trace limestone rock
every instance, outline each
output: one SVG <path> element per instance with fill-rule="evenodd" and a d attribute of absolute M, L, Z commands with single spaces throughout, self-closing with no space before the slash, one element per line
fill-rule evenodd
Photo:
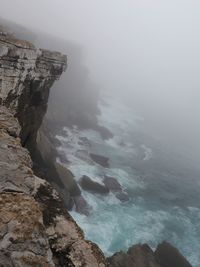
<path fill-rule="evenodd" d="M 21 145 L 25 145 L 31 150 L 34 146 L 37 131 L 45 112 L 48 98 L 49 89 L 53 82 L 60 76 L 66 65 L 66 58 L 59 53 L 36 49 L 33 45 L 25 41 L 18 40 L 14 37 L 4 32 L 0 37 L 0 97 L 1 101 L 0 108 L 0 266 L 9 267 L 17 266 L 22 267 L 36 266 L 41 267 L 63 267 L 67 266 L 76 267 L 84 266 L 89 267 L 106 267 L 107 265 L 105 257 L 97 246 L 90 242 L 85 240 L 82 231 L 67 211 L 64 203 L 59 196 L 55 189 L 47 182 L 41 179 L 34 174 L 32 170 L 32 162 L 28 150 Z"/>
<path fill-rule="evenodd" d="M 38 129 L 46 112 L 49 92 L 49 90 L 55 80 L 59 78 L 62 73 L 66 68 L 66 56 L 63 55 L 57 52 L 51 52 L 47 50 L 37 49 L 30 42 L 19 40 L 11 35 L 4 32 L 4 34 L 0 34 L 0 103 L 10 108 L 12 112 L 18 119 L 22 128 L 21 135 L 22 143 L 31 148 L 35 142 Z"/>
<path fill-rule="evenodd" d="M 56 191 L 47 181 L 36 176 L 32 169 L 33 164 L 26 146 L 32 153 L 35 148 L 36 136 L 47 107 L 48 96 L 50 87 L 66 68 L 66 57 L 57 52 L 52 52 L 35 48 L 31 43 L 16 38 L 12 35 L 5 32 L 4 27 L 0 27 L 0 266 L 7 267 L 30 267 L 34 266 L 41 267 L 137 267 L 192 267 L 176 248 L 165 242 L 158 247 L 155 253 L 146 245 L 136 245 L 130 248 L 127 253 L 121 252 L 117 253 L 111 257 L 107 261 L 98 246 L 89 241 L 85 240 L 83 232 L 67 211 L 65 204 Z M 85 205 L 79 191 L 74 183 L 73 177 L 68 174 L 68 180 L 67 185 L 72 187 L 78 206 Z M 86 179 L 87 188 L 103 193 L 108 193 L 109 189 L 102 185 Z M 104 167 L 109 167 L 109 158 L 90 153 L 91 158 L 97 163 Z M 55 166 L 61 177 L 61 186 L 64 182 L 66 173 L 62 166 Z M 112 183 L 112 187 L 118 187 L 117 184 Z M 66 200 L 69 195 L 65 194 Z M 47 143 L 47 152 L 49 152 Z"/>

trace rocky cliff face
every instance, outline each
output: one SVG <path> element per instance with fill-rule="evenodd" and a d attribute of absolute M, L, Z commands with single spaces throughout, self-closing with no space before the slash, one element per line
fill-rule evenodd
<path fill-rule="evenodd" d="M 37 131 L 43 118 L 47 105 L 49 90 L 54 81 L 62 74 L 66 67 L 66 57 L 59 53 L 36 49 L 33 45 L 25 41 L 19 40 L 1 31 L 0 38 L 0 99 L 1 103 L 0 108 L 0 266 L 15 266 L 19 267 L 26 266 L 69 266 L 76 267 L 80 266 L 97 267 L 106 267 L 106 261 L 102 253 L 98 247 L 92 243 L 84 239 L 84 235 L 82 231 L 68 213 L 62 201 L 54 189 L 45 181 L 35 176 L 32 170 L 32 162 L 28 150 L 22 146 L 30 148 L 34 147 Z"/>
<path fill-rule="evenodd" d="M 148 245 L 136 245 L 130 248 L 127 253 L 119 251 L 107 260 L 97 245 L 84 239 L 84 235 L 82 231 L 66 210 L 66 206 L 54 188 L 46 181 L 36 176 L 33 171 L 31 158 L 29 152 L 34 150 L 37 132 L 47 108 L 49 90 L 54 81 L 59 78 L 66 67 L 66 57 L 59 53 L 37 49 L 31 44 L 25 41 L 19 40 L 0 28 L 0 266 L 7 267 L 82 267 L 192 267 L 176 248 L 165 242 L 159 246 L 154 253 Z M 61 181 L 67 186 L 71 185 L 75 194 L 79 194 L 72 177 L 68 175 L 68 180 Z M 59 171 L 62 173 L 61 177 L 65 177 L 64 170 L 59 167 Z M 50 149 L 47 141 L 46 150 Z"/>
<path fill-rule="evenodd" d="M 37 131 L 46 112 L 49 93 L 50 88 L 56 79 L 58 79 L 66 67 L 66 57 L 57 52 L 50 52 L 47 50 L 36 49 L 31 43 L 17 39 L 11 35 L 4 33 L 0 34 L 0 103 L 9 108 L 18 119 L 22 129 L 20 136 L 23 144 L 30 148 L 34 145 L 36 138 Z"/>

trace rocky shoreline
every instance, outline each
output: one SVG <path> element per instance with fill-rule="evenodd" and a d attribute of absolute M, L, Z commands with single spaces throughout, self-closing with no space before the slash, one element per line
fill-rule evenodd
<path fill-rule="evenodd" d="M 120 252 L 107 259 L 97 245 L 84 239 L 84 233 L 69 214 L 66 209 L 71 207 L 72 196 L 78 207 L 84 204 L 79 188 L 73 178 L 73 174 L 55 162 L 54 146 L 51 141 L 42 131 L 38 132 L 47 109 L 49 90 L 55 80 L 59 78 L 62 73 L 66 68 L 67 61 L 65 56 L 57 52 L 52 52 L 35 48 L 33 44 L 19 39 L 8 33 L 1 26 L 0 41 L 0 266 L 10 267 L 17 266 L 41 266 L 102 267 L 182 267 L 187 267 L 191 266 L 178 250 L 167 243 L 160 244 L 154 253 L 147 245 L 136 245 L 129 249 L 127 253 Z M 105 187 L 100 187 L 105 193 L 110 190 L 120 192 L 120 186 L 109 177 L 105 178 Z M 107 159 L 92 154 L 93 159 L 108 167 Z M 94 185 L 100 190 L 99 185 Z M 89 188 L 91 189 L 91 182 Z"/>

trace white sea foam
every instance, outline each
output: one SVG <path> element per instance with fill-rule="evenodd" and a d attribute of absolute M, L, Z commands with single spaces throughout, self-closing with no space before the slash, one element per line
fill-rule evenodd
<path fill-rule="evenodd" d="M 57 136 L 62 145 L 58 149 L 66 154 L 66 156 L 70 163 L 66 163 L 73 173 L 78 181 L 82 175 L 86 175 L 97 182 L 102 183 L 104 175 L 115 177 L 124 189 L 128 190 L 130 201 L 121 203 L 112 192 L 105 196 L 82 191 L 83 196 L 91 207 L 91 212 L 88 217 L 72 211 L 71 214 L 83 229 L 87 238 L 97 243 L 108 256 L 119 250 L 126 249 L 133 244 L 140 243 L 149 243 L 154 249 L 160 241 L 167 240 L 179 248 L 188 259 L 194 267 L 200 267 L 200 223 L 200 209 L 194 205 L 182 208 L 175 205 L 163 203 L 163 197 L 159 187 L 152 190 L 148 191 L 148 184 L 141 178 L 143 174 L 133 169 L 131 164 L 137 157 L 137 153 L 143 156 L 141 162 L 146 163 L 154 157 L 155 150 L 144 142 L 132 142 L 133 136 L 144 119 L 134 115 L 132 110 L 122 105 L 118 100 L 112 99 L 109 106 L 100 105 L 101 113 L 99 117 L 99 123 L 109 129 L 114 133 L 114 137 L 105 142 L 97 132 L 92 130 L 87 130 L 79 131 L 76 126 L 72 129 L 65 127 L 63 136 Z M 97 164 L 90 159 L 88 153 L 91 152 L 109 157 L 111 167 L 106 169 Z M 92 146 L 80 142 L 80 137 L 87 137 Z M 175 176 L 170 177 L 168 173 L 164 174 L 167 182 Z M 175 202 L 176 197 L 172 191 L 172 196 L 169 200 Z M 145 177 L 152 177 L 146 171 Z M 161 183 L 155 183 L 155 187 Z"/>
<path fill-rule="evenodd" d="M 150 160 L 152 158 L 153 154 L 152 149 L 143 144 L 142 143 L 141 147 L 144 151 L 144 156 L 143 160 L 145 161 L 146 160 Z"/>

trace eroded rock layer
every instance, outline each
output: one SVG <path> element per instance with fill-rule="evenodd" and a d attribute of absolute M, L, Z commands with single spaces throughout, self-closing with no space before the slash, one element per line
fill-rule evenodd
<path fill-rule="evenodd" d="M 82 231 L 68 213 L 62 201 L 55 190 L 51 187 L 49 183 L 34 175 L 32 168 L 32 162 L 28 150 L 22 146 L 26 144 L 29 148 L 34 144 L 37 131 L 43 118 L 47 105 L 49 89 L 52 84 L 61 74 L 65 70 L 66 64 L 66 57 L 59 53 L 36 49 L 33 45 L 25 41 L 20 41 L 5 33 L 1 33 L 0 38 L 0 97 L 1 101 L 0 110 L 0 266 L 9 267 L 14 266 L 19 267 L 32 266 L 43 267 L 63 266 L 78 267 L 82 266 L 89 267 L 107 267 L 105 258 L 100 249 L 94 243 L 84 240 L 84 235 Z"/>
<path fill-rule="evenodd" d="M 75 184 L 71 173 L 65 174 L 66 170 L 52 160 L 49 142 L 42 142 L 41 150 L 47 151 L 44 155 L 51 155 L 43 159 L 53 161 L 60 178 L 60 182 L 63 187 L 62 196 L 65 202 L 61 199 L 56 191 L 47 181 L 36 176 L 33 171 L 31 158 L 29 152 L 35 149 L 36 135 L 46 111 L 50 87 L 66 68 L 66 57 L 59 53 L 37 49 L 31 44 L 25 41 L 19 40 L 7 33 L 0 26 L 0 267 L 109 267 L 192 267 L 176 248 L 165 242 L 158 246 L 154 253 L 148 245 L 134 245 L 126 252 L 118 252 L 107 260 L 97 245 L 85 240 L 83 232 L 66 210 L 66 205 L 69 197 L 65 190 L 71 188 L 70 194 L 74 196 L 75 203 L 80 203 L 76 207 L 86 206 L 81 198 L 79 187 Z M 115 191 L 119 193 L 121 188 L 111 176 L 104 181 L 105 187 L 101 187 L 97 184 L 90 184 L 89 189 L 104 191 Z M 93 155 L 93 159 L 101 165 L 108 167 L 107 159 Z M 84 214 L 88 214 L 87 208 Z"/>
<path fill-rule="evenodd" d="M 50 88 L 56 79 L 58 79 L 66 67 L 66 56 L 63 55 L 57 52 L 51 52 L 47 50 L 37 49 L 30 43 L 26 41 L 19 40 L 12 36 L 6 33 L 1 33 L 0 36 L 0 103 L 10 108 L 19 121 L 22 128 L 21 136 L 22 143 L 29 147 L 34 146 L 37 131 L 40 126 L 45 113 L 46 113 L 49 91 Z"/>

